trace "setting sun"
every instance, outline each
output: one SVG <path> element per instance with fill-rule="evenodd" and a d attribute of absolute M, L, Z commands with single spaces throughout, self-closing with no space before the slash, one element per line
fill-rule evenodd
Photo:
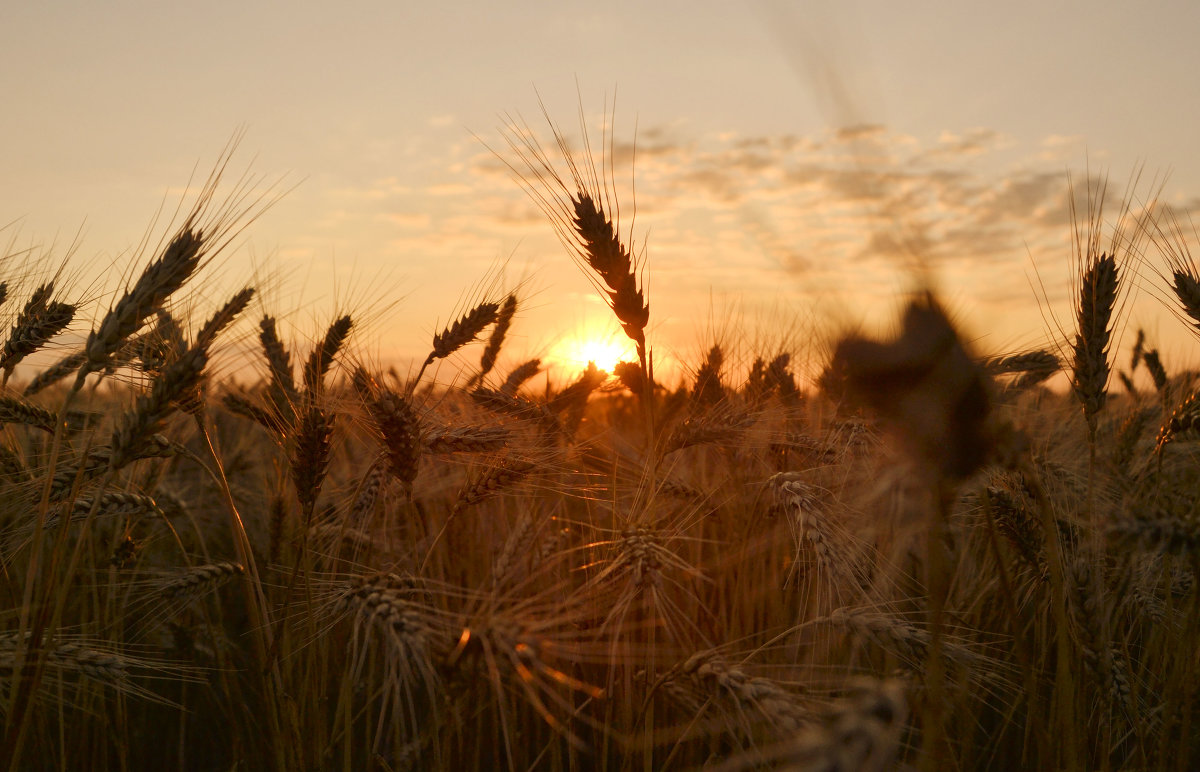
<path fill-rule="evenodd" d="M 637 361 L 631 341 L 623 337 L 618 337 L 615 333 L 607 335 L 593 329 L 570 335 L 563 339 L 552 348 L 549 358 L 551 362 L 571 372 L 585 368 L 592 361 L 598 368 L 611 374 L 615 365 L 621 361 Z"/>

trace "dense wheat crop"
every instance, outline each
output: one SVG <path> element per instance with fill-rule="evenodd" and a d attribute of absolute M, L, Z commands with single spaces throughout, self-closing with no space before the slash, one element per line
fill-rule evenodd
<path fill-rule="evenodd" d="M 1098 196 L 1076 239 L 1073 324 L 1046 350 L 974 352 L 930 291 L 908 299 L 894 337 L 834 336 L 812 373 L 796 364 L 812 352 L 760 350 L 743 359 L 718 340 L 680 384 L 656 381 L 645 255 L 623 235 L 604 157 L 548 153 L 522 128 L 511 133 L 511 163 L 636 347 L 638 361 L 531 388 L 541 363 L 504 364 L 508 330 L 522 323 L 520 287 L 476 298 L 431 340 L 429 356 L 411 378 L 369 362 L 353 309 L 307 339 L 292 340 L 250 287 L 217 304 L 197 296 L 195 276 L 268 201 L 242 186 L 218 198 L 220 174 L 89 328 L 70 290 L 28 268 L 1 278 L 7 319 L 0 412 L 0 758 L 9 769 L 721 769 L 1194 769 L 1200 762 L 1200 587 L 1200 458 L 1193 443 L 1200 409 L 1193 374 L 1170 371 L 1140 335 L 1129 361 L 1113 345 L 1131 280 L 1156 280 L 1195 326 L 1197 273 L 1184 231 L 1169 213 L 1151 209 L 1126 227 L 1106 228 Z M 251 353 L 258 381 L 243 387 L 212 365 L 223 346 Z"/>

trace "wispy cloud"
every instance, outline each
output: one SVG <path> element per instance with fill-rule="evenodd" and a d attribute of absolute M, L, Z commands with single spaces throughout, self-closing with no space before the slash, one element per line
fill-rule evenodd
<path fill-rule="evenodd" d="M 1040 265 L 1052 303 L 1064 300 L 1069 281 L 1070 231 L 1066 161 L 1086 161 L 1076 137 L 1052 137 L 1027 145 L 994 130 L 976 127 L 922 139 L 879 125 L 861 125 L 810 136 L 693 135 L 670 125 L 639 130 L 636 141 L 590 136 L 597 171 L 615 190 L 624 226 L 648 249 L 652 314 L 666 336 L 693 325 L 669 323 L 673 319 L 690 320 L 712 293 L 754 304 L 801 308 L 838 301 L 845 317 L 880 318 L 890 311 L 895 291 L 911 284 L 918 268 L 935 278 L 950 295 L 968 304 L 984 326 L 1010 325 L 1009 338 L 1028 338 L 1044 326 L 1030 279 L 1031 263 Z M 523 171 L 516 157 L 465 144 L 427 163 L 445 171 L 422 182 L 381 178 L 365 184 L 358 197 L 378 219 L 362 215 L 361 232 L 418 263 L 445 266 L 482 265 L 508 250 L 538 274 L 541 285 L 557 288 L 542 298 L 535 312 L 553 318 L 557 293 L 578 290 L 582 278 L 557 241 L 546 217 L 520 187 L 508 162 Z M 343 231 L 352 224 L 344 198 L 335 225 Z M 1087 167 L 1075 180 L 1077 196 L 1087 194 Z M 554 150 L 547 135 L 541 147 Z M 569 177 L 560 158 L 559 175 Z"/>

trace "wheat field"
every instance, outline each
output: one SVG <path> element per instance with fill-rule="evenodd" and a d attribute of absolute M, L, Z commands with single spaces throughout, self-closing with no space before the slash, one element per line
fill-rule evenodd
<path fill-rule="evenodd" d="M 1200 466 L 1194 442 L 1200 405 L 1194 373 L 1169 369 L 1145 337 L 1117 351 L 1133 283 L 1154 283 L 1184 324 L 1200 330 L 1200 279 L 1185 226 L 1164 207 L 1106 221 L 1101 202 L 1074 222 L 1074 317 L 1058 341 L 1036 351 L 982 352 L 969 347 L 932 290 L 908 297 L 894 336 L 832 335 L 814 373 L 802 367 L 803 352 L 769 349 L 736 355 L 720 340 L 673 385 L 655 377 L 646 256 L 621 232 L 604 159 L 573 155 L 558 132 L 546 146 L 514 131 L 503 156 L 614 315 L 638 355 L 607 373 L 593 366 L 562 383 L 543 377 L 539 360 L 509 364 L 504 343 L 526 300 L 520 286 L 484 292 L 433 337 L 427 359 L 408 376 L 370 361 L 355 312 L 335 316 L 309 339 L 288 340 L 252 285 L 214 304 L 200 274 L 272 200 L 215 173 L 118 295 L 100 299 L 95 317 L 69 284 L 27 265 L 0 278 L 7 320 L 0 401 L 0 707 L 4 769 L 359 770 L 584 770 L 1193 769 L 1200 765 L 1200 587 Z M 230 378 L 217 353 L 241 347 L 253 357 L 254 381 Z"/>

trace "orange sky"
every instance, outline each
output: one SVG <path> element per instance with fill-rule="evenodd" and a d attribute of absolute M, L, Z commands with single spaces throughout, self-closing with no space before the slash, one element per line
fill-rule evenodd
<path fill-rule="evenodd" d="M 1200 12 L 1191 3 L 1126 4 L 901 4 L 877 2 L 736 5 L 715 2 L 524 3 L 515 9 L 474 2 L 414 9 L 395 3 L 190 4 L 49 2 L 6 9 L 0 22 L 0 61 L 7 118 L 0 126 L 0 216 L 10 248 L 61 258 L 76 239 L 75 262 L 90 277 L 122 270 L 164 197 L 173 206 L 195 165 L 205 172 L 234 131 L 246 129 L 232 165 L 296 187 L 249 229 L 219 270 L 196 286 L 213 298 L 250 280 L 263 286 L 263 311 L 282 317 L 296 335 L 313 336 L 341 310 L 362 319 L 358 342 L 370 355 L 389 360 L 424 356 L 430 337 L 507 261 L 502 287 L 519 284 L 527 297 L 505 364 L 560 350 L 570 339 L 613 336 L 616 326 L 543 217 L 485 143 L 504 154 L 504 116 L 522 116 L 547 140 L 537 93 L 563 131 L 577 137 L 579 103 L 595 135 L 615 94 L 616 189 L 647 257 L 653 345 L 660 361 L 694 363 L 716 337 L 744 367 L 754 355 L 801 347 L 832 328 L 888 319 L 917 262 L 927 267 L 966 329 L 989 352 L 1046 344 L 1050 333 L 1032 285 L 1036 265 L 1053 313 L 1069 325 L 1070 236 L 1066 200 L 1067 171 L 1084 188 L 1089 173 L 1110 175 L 1110 211 L 1115 214 L 1132 170 L 1144 166 L 1138 206 L 1161 187 L 1161 199 L 1191 212 L 1200 200 L 1200 159 L 1193 153 Z M 1145 326 L 1168 363 L 1194 362 L 1195 341 L 1162 304 L 1157 251 L 1150 248 L 1130 297 L 1128 327 Z"/>

